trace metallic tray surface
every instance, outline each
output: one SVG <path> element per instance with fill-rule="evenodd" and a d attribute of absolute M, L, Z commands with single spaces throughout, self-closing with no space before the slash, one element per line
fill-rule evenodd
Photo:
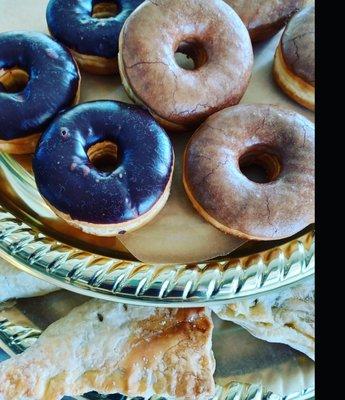
<path fill-rule="evenodd" d="M 249 242 L 228 256 L 187 265 L 157 264 L 143 263 L 136 260 L 116 238 L 103 238 L 87 235 L 69 226 L 55 216 L 42 199 L 36 188 L 32 172 L 30 156 L 11 156 L 0 153 L 0 255 L 27 272 L 64 288 L 90 296 L 116 301 L 124 301 L 129 303 L 177 307 L 197 305 L 213 302 L 227 302 L 249 296 L 254 296 L 301 281 L 314 273 L 314 234 L 312 226 L 292 238 L 276 242 Z M 251 85 L 244 98 L 244 102 L 270 102 L 294 109 L 303 114 L 305 110 L 287 99 L 274 84 L 271 72 L 274 52 L 279 40 L 278 35 L 271 40 L 255 47 L 255 63 Z M 46 30 L 44 14 L 47 0 L 17 1 L 16 13 L 4 12 L 3 25 L 11 30 L 14 25 L 24 29 Z M 124 99 L 120 79 L 116 77 L 101 78 L 83 74 L 82 83 L 83 101 L 101 98 Z M 33 19 L 25 18 L 29 12 Z M 13 22 L 7 22 L 12 14 Z"/>
<path fill-rule="evenodd" d="M 181 265 L 147 264 L 135 261 L 105 257 L 69 246 L 45 235 L 32 228 L 0 206 L 0 255 L 19 268 L 39 278 L 44 279 L 58 286 L 89 296 L 115 301 L 124 301 L 128 303 L 164 306 L 187 306 L 229 301 L 245 297 L 258 295 L 296 283 L 314 274 L 314 240 L 313 233 L 308 233 L 300 238 L 279 247 L 247 257 L 209 262 L 191 265 Z"/>
<path fill-rule="evenodd" d="M 217 387 L 217 393 L 213 400 L 296 400 L 311 399 L 314 395 L 314 363 L 304 355 L 284 345 L 268 343 L 255 338 L 240 327 L 234 324 L 222 321 L 214 317 L 215 327 L 213 339 L 213 347 L 217 364 L 215 376 Z M 20 300 L 12 307 L 1 310 L 2 306 L 0 303 L 0 362 L 9 356 L 20 353 L 33 344 L 48 325 L 67 314 L 71 309 L 87 300 L 85 297 L 65 291 L 59 291 L 43 297 Z M 66 396 L 63 400 L 127 400 L 123 395 L 102 396 L 95 393 L 91 393 L 75 399 Z M 150 400 L 165 400 L 158 397 L 154 397 Z"/>
<path fill-rule="evenodd" d="M 16 266 L 37 277 L 59 286 L 88 296 L 129 303 L 165 306 L 184 306 L 199 305 L 214 302 L 226 302 L 249 296 L 254 296 L 298 282 L 314 274 L 314 230 L 307 230 L 293 239 L 274 243 L 250 244 L 230 256 L 194 264 L 151 264 L 138 261 L 116 242 L 116 238 L 104 239 L 92 237 L 66 225 L 50 211 L 37 191 L 34 179 L 30 171 L 30 159 L 26 158 L 16 159 L 0 152 L 0 255 Z M 260 245 L 265 247 L 260 252 Z"/>

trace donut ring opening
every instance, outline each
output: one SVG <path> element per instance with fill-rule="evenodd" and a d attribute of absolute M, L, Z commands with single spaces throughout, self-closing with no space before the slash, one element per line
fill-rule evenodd
<path fill-rule="evenodd" d="M 0 33 L 0 109 L 4 116 L 0 129 L 0 151 L 5 151 L 12 154 L 28 154 L 33 152 L 36 147 L 38 138 L 59 112 L 63 111 L 77 103 L 79 99 L 80 79 L 79 71 L 76 63 L 69 51 L 47 35 L 39 32 L 25 31 L 14 31 Z"/>
<path fill-rule="evenodd" d="M 92 164 L 98 171 L 106 173 L 110 173 L 114 171 L 120 163 L 120 159 L 118 147 L 114 142 L 106 140 L 107 141 L 100 142 L 93 145 L 87 150 L 87 155 L 89 159 Z"/>
<path fill-rule="evenodd" d="M 112 236 L 132 231 L 149 222 L 164 206 L 169 196 L 174 166 L 174 151 L 169 138 L 164 131 L 149 114 L 140 108 L 124 103 L 104 100 L 85 103 L 60 114 L 44 133 L 33 158 L 33 170 L 39 192 L 53 211 L 68 223 L 87 233 L 99 236 Z M 63 191 L 55 189 L 63 187 Z"/>
<path fill-rule="evenodd" d="M 186 70 L 196 70 L 200 68 L 207 63 L 208 59 L 208 55 L 206 50 L 203 44 L 199 41 L 195 39 L 187 39 L 189 40 L 184 40 L 177 45 L 175 51 L 175 60 L 179 67 Z"/>
<path fill-rule="evenodd" d="M 293 236 L 314 222 L 315 218 L 314 206 L 315 166 L 314 124 L 307 118 L 295 112 L 283 109 L 277 106 L 253 104 L 254 105 L 240 105 L 223 110 L 208 119 L 191 138 L 185 150 L 183 170 L 183 183 L 187 194 L 193 206 L 202 217 L 223 232 L 251 240 L 278 240 Z M 260 166 L 263 179 L 258 180 L 248 173 L 248 168 Z"/>
<path fill-rule="evenodd" d="M 108 1 L 94 2 L 91 15 L 93 18 L 100 19 L 105 19 L 114 17 L 119 14 L 121 10 L 119 4 L 115 1 L 108 0 Z"/>
<path fill-rule="evenodd" d="M 120 34 L 118 60 L 121 79 L 126 92 L 133 101 L 147 109 L 162 126 L 169 130 L 176 131 L 195 130 L 203 121 L 216 112 L 239 103 L 248 85 L 252 70 L 253 60 L 253 51 L 248 32 L 238 15 L 221 0 L 205 1 L 193 0 L 189 2 L 182 0 L 162 0 L 154 2 L 145 0 L 126 21 Z M 144 40 L 146 33 L 152 40 Z M 156 24 L 151 24 L 154 17 Z M 164 80 L 164 85 L 157 84 Z"/>
<path fill-rule="evenodd" d="M 282 170 L 282 164 L 277 151 L 271 147 L 264 144 L 256 145 L 247 149 L 239 158 L 238 163 L 240 169 L 243 175 L 253 182 L 261 184 L 270 183 L 277 180 Z"/>
<path fill-rule="evenodd" d="M 18 93 L 23 91 L 26 87 L 30 79 L 29 74 L 24 70 L 17 67 L 14 67 L 10 69 L 0 69 L 0 87 L 2 87 L 6 93 Z"/>

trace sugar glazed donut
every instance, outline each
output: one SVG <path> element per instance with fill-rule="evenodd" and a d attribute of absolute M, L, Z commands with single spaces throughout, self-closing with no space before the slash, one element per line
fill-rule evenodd
<path fill-rule="evenodd" d="M 260 240 L 275 240 L 292 236 L 314 222 L 314 124 L 304 117 L 294 112 L 267 105 L 239 105 L 219 112 L 209 118 L 192 137 L 187 147 L 184 160 L 184 185 L 189 198 L 198 212 L 209 222 L 224 232 L 247 239 Z M 254 164 L 262 167 L 266 173 L 265 180 L 259 183 L 248 178 L 243 172 Z"/>
<path fill-rule="evenodd" d="M 281 88 L 285 92 L 298 103 L 311 110 L 315 110 L 315 6 L 312 5 L 305 8 L 293 17 L 285 29 L 275 56 L 274 71 L 274 76 L 276 81 Z"/>
<path fill-rule="evenodd" d="M 219 110 L 238 103 L 246 90 L 251 74 L 253 62 L 253 50 L 247 30 L 235 12 L 221 0 L 158 0 L 147 1 L 137 8 L 127 20 L 120 35 L 119 67 L 122 81 L 127 92 L 134 101 L 146 107 L 163 126 L 171 130 L 188 130 L 199 124 L 210 115 Z M 194 69 L 183 68 L 176 62 L 175 53 L 182 53 L 193 59 Z"/>
<path fill-rule="evenodd" d="M 31 32 L 9 32 L 0 34 L 0 150 L 14 154 L 25 154 L 34 152 L 39 136 L 55 115 L 78 102 L 80 79 L 78 68 L 70 52 L 54 40 L 41 33 Z"/>
<path fill-rule="evenodd" d="M 308 3 L 308 0 L 223 0 L 234 9 L 241 18 L 248 30 L 251 38 L 253 42 L 265 40 L 271 37 L 284 27 L 291 17 Z"/>
<path fill-rule="evenodd" d="M 117 59 L 119 34 L 125 21 L 135 8 L 145 0 L 50 0 L 48 6 L 46 15 L 48 27 L 52 35 L 63 44 L 70 48 L 75 58 L 82 69 L 88 72 L 96 74 L 105 75 L 113 74 L 118 72 Z"/>
<path fill-rule="evenodd" d="M 111 236 L 128 232 L 138 228 L 148 222 L 164 207 L 169 195 L 174 163 L 174 155 L 171 143 L 165 132 L 146 111 L 136 106 L 110 101 L 98 101 L 79 105 L 57 118 L 42 136 L 33 161 L 33 167 L 38 189 L 55 213 L 68 223 L 88 233 L 101 236 Z"/>

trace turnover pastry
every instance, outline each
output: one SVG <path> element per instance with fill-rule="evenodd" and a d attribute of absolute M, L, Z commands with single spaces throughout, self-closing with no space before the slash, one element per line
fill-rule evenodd
<path fill-rule="evenodd" d="M 32 297 L 43 295 L 54 291 L 59 290 L 59 288 L 44 281 L 33 277 L 30 275 L 12 266 L 0 258 L 0 303 L 10 299 Z"/>
<path fill-rule="evenodd" d="M 211 347 L 211 341 L 213 326 L 209 312 L 204 309 L 171 309 L 127 306 L 97 300 L 93 300 L 73 310 L 69 315 L 50 326 L 42 335 L 35 345 L 22 354 L 0 364 L 0 400 L 58 400 L 65 395 L 76 396 L 93 390 L 105 394 L 120 393 L 130 396 L 141 396 L 146 398 L 155 395 L 180 398 L 188 400 L 207 400 L 213 396 L 215 389 L 213 377 L 215 363 Z"/>
<path fill-rule="evenodd" d="M 269 342 L 282 343 L 286 344 L 308 355 L 311 359 L 315 359 L 315 294 L 314 281 L 312 280 L 308 283 L 294 288 L 290 288 L 276 294 L 271 294 L 263 296 L 256 300 L 243 300 L 233 304 L 212 307 L 213 311 L 221 318 L 238 324 L 249 331 L 254 336 Z"/>

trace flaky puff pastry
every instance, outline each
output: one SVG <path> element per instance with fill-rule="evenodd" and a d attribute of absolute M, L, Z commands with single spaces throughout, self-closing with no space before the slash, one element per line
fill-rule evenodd
<path fill-rule="evenodd" d="M 76 396 L 93 390 L 105 394 L 120 393 L 125 395 L 149 397 L 155 395 L 193 400 L 210 399 L 215 391 L 213 376 L 215 365 L 211 344 L 213 325 L 208 311 L 204 309 L 165 309 L 128 306 L 97 300 L 92 300 L 73 310 L 69 315 L 53 324 L 45 331 L 35 345 L 22 354 L 4 362 L 0 367 L 0 400 L 58 400 L 65 395 Z"/>
<path fill-rule="evenodd" d="M 294 288 L 290 288 L 278 293 L 274 293 L 262 296 L 256 300 L 243 300 L 233 304 L 214 306 L 211 308 L 221 319 L 231 321 L 241 326 L 250 332 L 253 336 L 269 342 L 280 343 L 286 344 L 308 355 L 311 359 L 315 359 L 315 295 L 314 282 L 313 280 L 308 283 Z"/>
<path fill-rule="evenodd" d="M 33 297 L 42 295 L 59 290 L 59 288 L 20 270 L 11 265 L 6 261 L 0 258 L 0 303 L 11 299 Z"/>

